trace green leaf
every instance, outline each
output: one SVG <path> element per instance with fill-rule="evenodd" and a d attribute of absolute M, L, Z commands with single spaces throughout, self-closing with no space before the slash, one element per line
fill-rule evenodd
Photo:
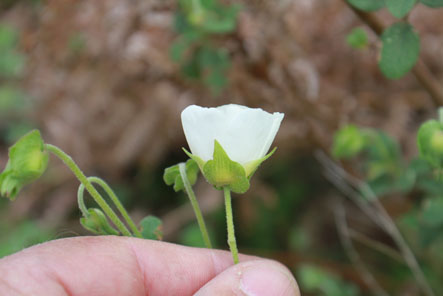
<path fill-rule="evenodd" d="M 38 130 L 35 130 L 30 132 L 18 140 L 9 150 L 9 160 L 5 169 L 0 175 L 0 195 L 5 196 L 13 200 L 22 187 L 38 179 L 46 170 L 49 158 L 48 153 L 44 148 L 44 143 Z"/>
<path fill-rule="evenodd" d="M 162 240 L 163 235 L 162 228 L 162 220 L 154 216 L 149 215 L 141 220 L 140 224 L 142 237 L 146 239 L 158 240 Z"/>
<path fill-rule="evenodd" d="M 418 58 L 420 47 L 420 40 L 418 35 L 410 24 L 403 22 L 398 22 L 386 29 L 381 36 L 382 43 L 381 58 L 379 62 L 379 66 L 383 74 L 390 79 L 397 79 L 403 76 L 415 65 Z"/>
<path fill-rule="evenodd" d="M 368 38 L 366 32 L 363 28 L 357 27 L 359 28 L 354 28 L 346 37 L 346 41 L 352 48 L 356 49 L 360 49 L 365 48 L 368 44 Z"/>
<path fill-rule="evenodd" d="M 436 168 L 442 168 L 443 164 L 443 125 L 439 121 L 435 120 L 429 120 L 420 126 L 417 136 L 417 142 L 420 154 L 420 156 L 428 162 L 432 166 Z"/>
<path fill-rule="evenodd" d="M 443 7 L 443 0 L 420 0 L 420 2 L 429 7 L 434 8 Z"/>
<path fill-rule="evenodd" d="M 350 124 L 343 127 L 335 133 L 334 138 L 332 150 L 332 154 L 335 158 L 340 159 L 348 159 L 354 157 L 363 150 L 365 143 L 365 137 L 357 126 Z"/>
<path fill-rule="evenodd" d="M 2 116 L 6 116 L 6 114 L 12 111 L 19 111 L 23 110 L 26 105 L 25 98 L 25 94 L 18 89 L 10 86 L 2 86 L 0 89 L 0 113 Z"/>
<path fill-rule="evenodd" d="M 230 190 L 236 193 L 242 193 L 246 192 L 249 188 L 249 181 L 246 175 L 245 170 L 242 165 L 238 163 L 231 160 L 217 140 L 214 140 L 214 147 L 213 160 L 207 161 L 203 168 L 203 174 L 209 183 L 213 185 L 217 188 L 221 188 L 225 186 L 229 187 Z"/>
<path fill-rule="evenodd" d="M 98 209 L 94 208 L 90 208 L 88 211 L 88 216 L 80 218 L 80 222 L 83 227 L 87 230 L 99 235 L 117 235 L 120 233 L 110 225 L 108 220 L 102 211 Z"/>
<path fill-rule="evenodd" d="M 424 208 L 422 214 L 422 221 L 428 226 L 434 227 L 438 227 L 443 226 L 443 194 L 442 196 L 428 199 L 425 203 Z"/>
<path fill-rule="evenodd" d="M 173 185 L 174 190 L 177 192 L 181 190 L 185 190 L 184 186 L 183 181 L 180 174 L 179 164 L 172 166 L 165 169 L 163 177 L 164 181 L 167 185 Z M 186 173 L 191 186 L 195 184 L 198 176 L 199 168 L 197 164 L 193 159 L 189 159 L 186 163 Z"/>
<path fill-rule="evenodd" d="M 386 5 L 391 14 L 397 18 L 402 18 L 407 15 L 414 6 L 416 2 L 416 0 L 386 0 Z"/>
<path fill-rule="evenodd" d="M 375 11 L 380 9 L 384 7 L 385 5 L 385 1 L 383 0 L 347 0 L 350 4 L 356 8 L 357 8 L 364 11 Z"/>
<path fill-rule="evenodd" d="M 0 52 L 4 52 L 3 53 L 7 51 L 14 50 L 17 44 L 18 36 L 17 32 L 14 28 L 4 25 L 0 25 Z"/>
<path fill-rule="evenodd" d="M 2 76 L 8 78 L 13 77 L 17 77 L 21 75 L 23 71 L 25 63 L 25 59 L 23 55 L 19 53 L 13 51 L 9 51 L 0 54 L 0 76 Z"/>

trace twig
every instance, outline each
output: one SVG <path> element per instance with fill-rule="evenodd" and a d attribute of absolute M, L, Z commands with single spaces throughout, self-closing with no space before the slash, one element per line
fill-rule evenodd
<path fill-rule="evenodd" d="M 327 167 L 329 171 L 336 171 L 336 175 L 341 176 L 342 180 L 332 179 L 334 180 L 328 179 L 334 184 L 340 184 L 339 188 L 353 187 L 357 189 L 359 193 L 352 192 L 352 194 L 346 191 L 341 191 L 353 201 L 360 206 L 363 200 L 366 200 L 371 205 L 364 206 L 370 214 L 369 216 L 372 220 L 389 234 L 398 247 L 405 261 L 417 282 L 425 294 L 429 296 L 434 296 L 434 293 L 427 281 L 416 258 L 405 240 L 398 229 L 395 223 L 386 211 L 376 195 L 372 190 L 368 184 L 360 180 L 349 174 L 327 157 L 325 153 L 317 150 L 316 155 L 318 160 Z M 330 175 L 325 174 L 327 178 Z"/>
<path fill-rule="evenodd" d="M 428 92 L 430 94 L 431 98 L 436 106 L 440 106 L 443 105 L 443 88 L 440 82 L 436 79 L 427 66 L 423 61 L 419 58 L 415 66 L 412 70 L 412 72 L 416 78 Z M 367 25 L 379 36 L 382 34 L 386 26 L 384 24 L 376 15 L 363 11 L 356 9 L 345 0 L 344 1 L 353 12 Z"/>
<path fill-rule="evenodd" d="M 403 263 L 403 258 L 400 253 L 399 253 L 394 249 L 386 245 L 368 237 L 363 234 L 352 229 L 349 229 L 349 236 L 355 240 L 377 251 L 386 255 L 399 262 Z"/>
<path fill-rule="evenodd" d="M 356 250 L 353 245 L 351 240 L 348 226 L 346 222 L 346 218 L 344 209 L 342 203 L 335 208 L 334 212 L 335 216 L 335 220 L 341 243 L 349 257 L 362 276 L 362 278 L 370 289 L 373 291 L 374 295 L 387 296 L 389 295 L 379 284 L 366 266 Z"/>

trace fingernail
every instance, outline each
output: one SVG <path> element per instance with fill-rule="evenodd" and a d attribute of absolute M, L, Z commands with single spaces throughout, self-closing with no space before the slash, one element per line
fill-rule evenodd
<path fill-rule="evenodd" d="M 268 265 L 263 266 L 258 266 L 244 269 L 241 276 L 240 285 L 240 290 L 248 296 L 273 296 L 277 295 L 286 296 L 291 296 L 298 295 L 298 289 L 295 282 L 289 274 L 283 268 L 277 267 L 271 267 Z"/>

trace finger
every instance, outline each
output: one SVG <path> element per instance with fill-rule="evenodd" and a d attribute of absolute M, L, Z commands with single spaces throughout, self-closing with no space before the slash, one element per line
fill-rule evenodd
<path fill-rule="evenodd" d="M 88 295 L 98 296 L 103 295 L 129 295 L 133 296 L 142 295 L 191 295 L 214 277 L 232 264 L 232 259 L 230 253 L 223 251 L 193 248 L 161 242 L 123 237 L 107 236 L 105 237 L 82 237 L 56 240 L 30 248 L 0 260 L 0 295 L 73 295 L 77 296 Z M 254 259 L 243 255 L 240 260 L 245 261 Z"/>
<path fill-rule="evenodd" d="M 286 267 L 274 261 L 268 260 L 255 260 L 240 263 L 230 267 L 210 281 L 194 295 L 197 296 L 222 295 L 269 296 L 300 296 L 298 287 L 294 278 Z"/>

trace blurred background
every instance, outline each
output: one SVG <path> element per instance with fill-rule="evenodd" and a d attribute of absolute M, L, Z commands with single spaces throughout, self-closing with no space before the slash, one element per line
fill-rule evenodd
<path fill-rule="evenodd" d="M 436 115 L 436 106 L 428 92 L 411 73 L 397 81 L 385 79 L 377 67 L 378 38 L 358 17 L 343 0 L 209 1 L 218 21 L 199 31 L 202 16 L 182 2 L 171 0 L 113 0 L 97 1 L 75 0 L 0 0 L 0 169 L 6 166 L 9 147 L 22 135 L 35 128 L 40 129 L 45 142 L 56 145 L 69 154 L 88 175 L 101 177 L 109 182 L 137 222 L 147 215 L 156 215 L 163 220 L 164 240 L 192 246 L 203 245 L 187 196 L 165 185 L 162 178 L 165 168 L 187 159 L 181 148 L 187 146 L 180 122 L 180 113 L 188 105 L 216 106 L 228 103 L 234 103 L 286 113 L 274 145 L 279 148 L 272 158 L 265 162 L 252 180 L 251 189 L 243 196 L 234 196 L 233 205 L 239 251 L 279 260 L 294 272 L 305 295 L 377 295 L 363 276 L 371 273 L 389 295 L 421 295 L 419 286 L 402 258 L 395 258 L 399 252 L 396 242 L 325 176 L 335 131 L 349 123 L 383 132 L 395 143 L 396 151 L 405 163 L 417 157 L 416 133 L 420 124 Z M 41 241 L 88 234 L 80 225 L 76 194 L 79 183 L 61 161 L 52 157 L 48 170 L 40 180 L 27 187 L 14 202 L 0 199 L 0 257 Z M 427 232 L 432 241 L 424 244 L 416 235 L 422 231 L 420 220 L 425 194 L 412 185 L 405 190 L 392 189 L 389 181 L 376 190 L 378 199 L 398 226 L 416 255 L 437 295 L 443 295 L 443 222 Z M 443 76 L 443 22 L 440 11 L 417 5 L 409 19 L 421 34 L 421 58 L 440 82 Z M 195 188 L 213 240 L 218 248 L 227 249 L 222 193 L 211 188 L 200 175 Z M 352 261 L 337 228 L 337 213 L 345 213 L 349 225 L 365 235 L 353 243 L 361 264 Z M 366 159 L 341 162 L 350 175 L 367 180 L 364 169 Z M 367 39 L 367 45 L 354 49 L 348 35 L 356 27 L 360 27 Z M 395 21 L 384 9 L 376 14 L 387 24 Z M 378 242 L 395 254 L 391 256 L 373 246 Z M 438 220 L 443 213 L 437 211 L 433 217 Z M 360 272 L 363 265 L 369 270 Z"/>

